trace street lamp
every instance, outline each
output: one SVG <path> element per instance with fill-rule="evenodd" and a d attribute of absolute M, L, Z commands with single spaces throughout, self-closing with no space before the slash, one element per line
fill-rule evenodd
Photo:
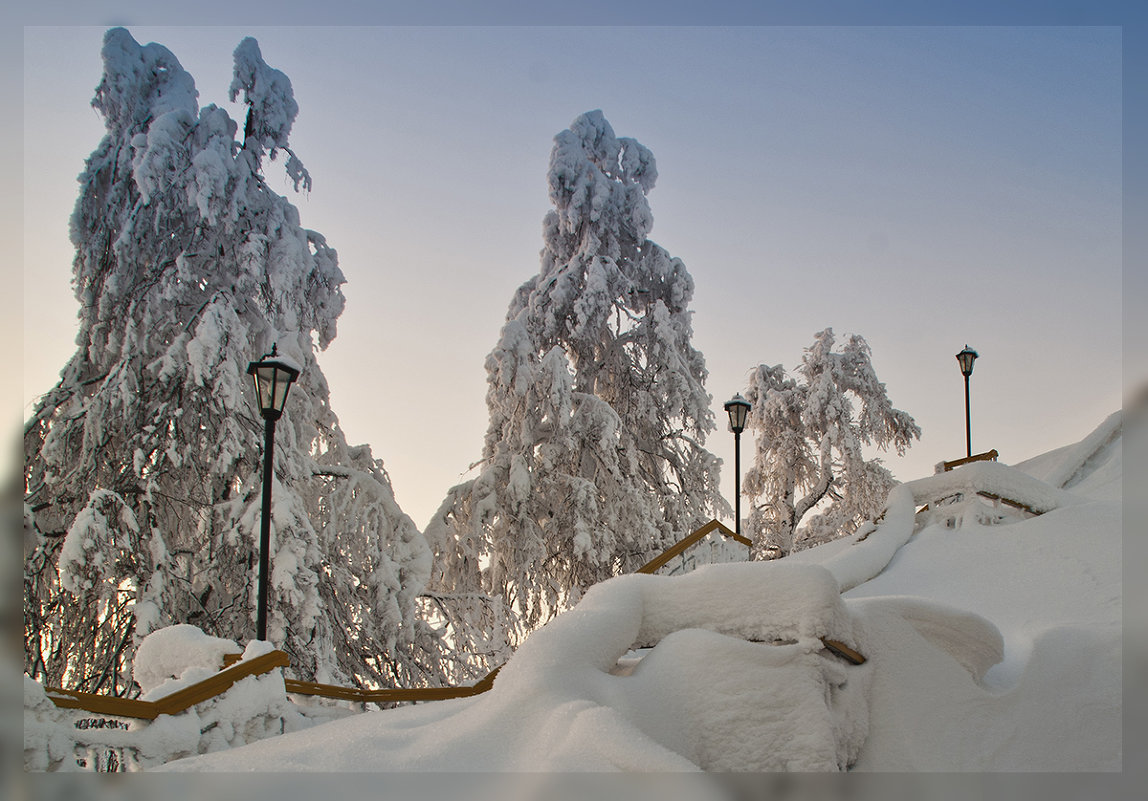
<path fill-rule="evenodd" d="M 729 417 L 730 430 L 735 434 L 735 533 L 740 534 L 741 517 L 740 512 L 740 435 L 745 428 L 751 404 L 739 393 L 723 405 Z"/>
<path fill-rule="evenodd" d="M 963 350 L 956 355 L 965 384 L 966 433 L 967 456 L 971 458 L 971 426 L 969 392 L 969 379 L 973 371 L 974 362 L 978 357 L 978 353 L 966 344 Z"/>
<path fill-rule="evenodd" d="M 290 387 L 299 375 L 299 368 L 277 356 L 277 347 L 274 343 L 271 351 L 258 361 L 249 363 L 247 373 L 253 376 L 260 413 L 264 420 L 265 437 L 263 473 L 261 530 L 257 606 L 257 639 L 266 641 L 267 604 L 269 560 L 274 435 L 276 422 L 281 416 Z"/>

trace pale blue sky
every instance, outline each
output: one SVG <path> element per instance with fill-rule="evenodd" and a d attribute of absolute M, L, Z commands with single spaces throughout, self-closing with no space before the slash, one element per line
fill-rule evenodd
<path fill-rule="evenodd" d="M 226 105 L 232 50 L 245 34 L 258 38 L 266 61 L 291 77 L 300 109 L 291 145 L 315 178 L 313 192 L 296 200 L 304 225 L 322 232 L 339 252 L 348 303 L 334 344 L 321 358 L 335 409 L 351 441 L 369 443 L 389 469 L 399 502 L 420 527 L 480 450 L 486 422 L 484 357 L 494 344 L 512 291 L 537 270 L 550 139 L 582 112 L 601 107 L 618 135 L 639 139 L 658 159 L 659 181 L 650 196 L 654 240 L 683 260 L 696 281 L 694 343 L 706 354 L 716 414 L 757 362 L 794 366 L 818 329 L 865 335 L 894 404 L 914 415 L 925 434 L 904 459 L 888 459 L 901 479 L 928 474 L 936 462 L 964 455 L 963 383 L 953 355 L 967 342 L 982 353 L 973 377 L 973 447 L 1015 462 L 1083 436 L 1121 403 L 1122 32 L 1116 27 L 434 27 L 127 27 L 137 39 L 165 44 L 195 77 L 202 104 Z M 51 386 L 73 347 L 76 305 L 69 288 L 71 252 L 66 227 L 82 163 L 102 136 L 102 124 L 88 104 L 100 74 L 100 27 L 24 29 L 24 405 Z M 708 447 L 726 460 L 725 494 L 732 493 L 732 440 L 721 418 Z M 449 414 L 436 429 L 423 407 L 430 396 L 450 401 Z"/>

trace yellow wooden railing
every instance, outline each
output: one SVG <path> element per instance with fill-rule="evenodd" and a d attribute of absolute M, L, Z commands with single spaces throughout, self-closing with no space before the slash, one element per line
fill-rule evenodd
<path fill-rule="evenodd" d="M 153 720 L 161 714 L 176 714 L 226 691 L 236 682 L 248 676 L 265 674 L 276 667 L 286 667 L 290 664 L 288 655 L 282 651 L 276 650 L 250 660 L 234 661 L 216 674 L 155 701 L 122 698 L 50 687 L 45 688 L 47 695 L 59 708 L 76 708 L 107 715 Z"/>
<path fill-rule="evenodd" d="M 710 533 L 716 531 L 747 546 L 753 545 L 750 540 L 736 533 L 715 519 L 704 525 L 665 551 L 660 555 L 639 568 L 636 573 L 652 574 L 688 549 Z"/>
<path fill-rule="evenodd" d="M 986 452 L 955 460 L 943 462 L 943 469 L 945 473 L 955 468 L 972 462 L 981 461 L 996 461 L 999 456 L 996 448 Z"/>
<path fill-rule="evenodd" d="M 369 703 L 390 703 L 444 700 L 469 697 L 485 692 L 493 686 L 494 680 L 501 668 L 496 668 L 473 685 L 456 687 L 392 688 L 368 690 L 289 679 L 285 679 L 285 687 L 287 692 L 300 695 L 317 696 L 341 700 Z"/>
<path fill-rule="evenodd" d="M 50 687 L 44 690 L 57 707 L 83 709 L 97 714 L 151 720 L 162 714 L 176 714 L 226 691 L 236 682 L 247 676 L 264 674 L 277 667 L 289 667 L 289 656 L 282 651 L 276 650 L 249 660 L 242 660 L 238 654 L 224 655 L 222 671 L 214 675 L 155 701 L 122 698 Z M 475 696 L 490 690 L 501 667 L 497 667 L 473 685 L 453 687 L 397 688 L 367 690 L 284 678 L 286 693 L 368 703 L 396 703 L 445 700 Z M 640 568 L 635 572 L 651 574 L 709 534 L 716 531 L 747 546 L 751 545 L 750 540 L 734 532 L 715 519 L 704 525 Z M 839 641 L 823 639 L 825 646 L 832 652 L 854 664 L 863 664 L 866 658 Z"/>
<path fill-rule="evenodd" d="M 997 461 L 999 454 L 995 448 L 986 452 L 956 460 L 943 462 L 943 471 L 947 472 L 966 464 L 979 461 Z M 978 490 L 977 494 L 994 501 L 999 502 L 1036 516 L 1042 513 L 1028 504 L 984 490 Z M 930 505 L 925 505 L 920 511 L 928 509 Z"/>

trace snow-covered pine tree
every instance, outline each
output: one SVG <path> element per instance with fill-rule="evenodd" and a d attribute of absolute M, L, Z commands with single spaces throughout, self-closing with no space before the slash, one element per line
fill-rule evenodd
<path fill-rule="evenodd" d="M 812 347 L 806 349 L 795 378 L 788 376 L 781 365 L 754 368 L 745 395 L 752 405 L 747 427 L 756 435 L 755 457 L 742 485 L 752 507 L 748 522 L 756 558 L 778 558 L 811 545 L 851 533 L 860 522 L 878 515 L 895 481 L 878 458 L 866 459 L 861 446 L 874 445 L 884 451 L 891 444 L 900 455 L 922 432 L 910 415 L 891 406 L 884 384 L 878 380 L 871 362 L 871 350 L 863 338 L 853 334 L 839 352 L 834 350 L 835 338 L 831 328 L 817 333 Z M 803 518 L 812 511 L 817 513 L 801 526 Z"/>
<path fill-rule="evenodd" d="M 431 549 L 395 502 L 388 477 L 367 447 L 349 447 L 329 403 L 329 391 L 314 352 L 332 342 L 344 303 L 336 254 L 318 233 L 301 228 L 297 208 L 267 186 L 264 161 L 286 152 L 286 170 L 298 188 L 311 180 L 287 145 L 297 107 L 288 77 L 264 63 L 256 41 L 247 38 L 236 48 L 232 100 L 241 96 L 248 109 L 243 143 L 236 142 L 237 124 L 214 104 L 198 110 L 195 82 L 166 47 L 139 44 L 122 28 L 104 36 L 104 74 L 92 103 L 106 122 L 107 134 L 87 161 L 70 229 L 75 248 L 74 289 L 80 304 L 77 349 L 54 388 L 40 399 L 25 427 L 25 504 L 34 517 L 33 547 L 25 562 L 25 670 L 48 683 L 89 690 L 129 692 L 133 645 L 153 629 L 172 623 L 192 623 L 212 634 L 242 641 L 252 639 L 261 478 L 262 428 L 244 367 L 273 346 L 303 367 L 277 431 L 268 637 L 289 653 L 295 673 L 315 680 L 377 684 L 438 682 L 456 677 L 436 634 L 415 618 L 415 598 L 430 574 Z"/>
<path fill-rule="evenodd" d="M 571 603 L 589 586 L 614 575 L 631 571 L 728 506 L 718 492 L 719 460 L 703 448 L 713 424 L 703 355 L 691 346 L 690 300 L 695 286 L 683 263 L 646 237 L 653 221 L 646 196 L 657 178 L 653 153 L 633 139 L 617 137 L 600 111 L 591 111 L 555 137 L 548 178 L 552 210 L 545 216 L 541 271 L 519 288 L 511 302 L 499 342 L 487 358 L 489 422 L 479 476 L 452 490 L 425 533 L 437 552 L 436 580 L 443 593 L 494 599 L 483 622 L 500 613 L 513 619 L 513 639 Z"/>

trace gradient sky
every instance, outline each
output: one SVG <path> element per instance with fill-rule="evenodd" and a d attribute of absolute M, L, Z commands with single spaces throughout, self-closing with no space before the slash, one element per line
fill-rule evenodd
<path fill-rule="evenodd" d="M 902 480 L 929 474 L 937 461 L 964 456 L 963 382 L 953 355 L 967 343 L 982 354 L 972 379 L 973 452 L 996 448 L 1010 464 L 1083 437 L 1122 403 L 1122 36 L 1120 27 L 313 27 L 154 27 L 126 24 L 137 41 L 165 44 L 195 78 L 202 107 L 213 102 L 243 117 L 227 100 L 233 47 L 247 34 L 258 38 L 265 60 L 291 77 L 300 111 L 290 142 L 315 179 L 311 194 L 293 197 L 303 220 L 338 250 L 347 303 L 335 342 L 319 357 L 349 441 L 369 444 L 388 469 L 400 504 L 420 528 L 480 454 L 486 423 L 484 358 L 496 341 L 512 292 L 538 270 L 551 138 L 582 112 L 600 107 L 618 135 L 633 137 L 654 152 L 660 178 L 649 199 L 655 222 L 650 237 L 683 261 L 696 282 L 693 342 L 706 356 L 718 427 L 706 445 L 725 460 L 723 491 L 732 500 L 733 445 L 721 408 L 759 362 L 794 367 L 820 328 L 864 335 L 894 405 L 913 414 L 925 433 L 902 460 L 890 453 L 886 462 Z M 23 416 L 73 353 L 77 306 L 70 288 L 72 249 L 66 234 L 79 172 L 104 131 L 89 103 L 101 73 L 101 26 L 24 28 Z M 268 183 L 283 195 L 293 195 L 279 165 L 271 164 Z"/>

